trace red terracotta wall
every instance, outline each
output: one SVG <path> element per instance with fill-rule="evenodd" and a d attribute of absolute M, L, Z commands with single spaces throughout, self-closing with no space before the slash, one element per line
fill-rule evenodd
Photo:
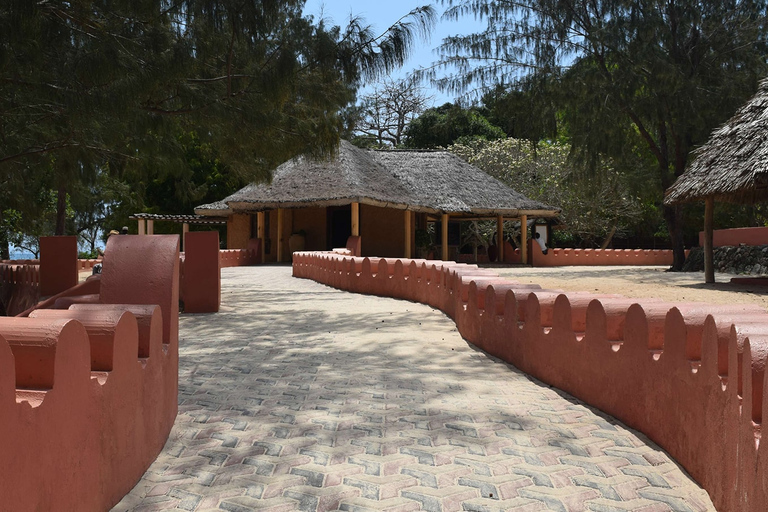
<path fill-rule="evenodd" d="M 673 256 L 671 250 L 629 249 L 585 249 L 563 248 L 549 249 L 545 256 L 538 244 L 529 241 L 528 248 L 529 259 L 534 267 L 566 266 L 599 266 L 622 265 L 672 265 Z"/>
<path fill-rule="evenodd" d="M 718 230 L 714 230 L 713 235 L 713 247 L 730 246 L 736 246 L 743 244 L 752 246 L 761 245 L 768 245 L 768 227 L 750 227 L 746 228 L 738 228 Z M 704 243 L 704 233 L 699 231 L 699 245 L 703 247 Z"/>
<path fill-rule="evenodd" d="M 78 281 L 78 261 L 77 240 L 76 236 L 53 236 L 39 238 L 40 248 L 40 295 L 45 296 L 54 295 L 76 285 Z"/>
<path fill-rule="evenodd" d="M 296 253 L 293 265 L 294 275 L 350 291 L 418 301 L 440 309 L 454 320 L 462 337 L 491 354 L 613 416 L 643 433 L 670 453 L 708 492 L 720 512 L 763 512 L 768 509 L 768 443 L 759 443 L 763 412 L 768 406 L 765 366 L 768 359 L 768 314 L 761 307 L 746 305 L 673 304 L 654 300 L 547 290 L 506 280 L 488 269 L 458 263 L 421 260 L 347 257 L 328 253 Z"/>
<path fill-rule="evenodd" d="M 0 510 L 54 510 L 107 511 L 134 486 L 165 445 L 177 412 L 178 355 L 178 309 L 172 306 L 178 303 L 178 235 L 166 236 L 122 236 L 109 238 L 103 277 L 77 286 L 92 293 L 94 284 L 102 303 L 74 304 L 67 310 L 37 309 L 27 317 L 0 318 L 0 460 L 5 461 L 0 472 Z M 103 304 L 105 297 L 116 304 Z"/>
<path fill-rule="evenodd" d="M 217 312 L 220 306 L 221 292 L 221 277 L 219 257 L 219 243 L 218 232 L 213 231 L 205 232 L 186 232 L 185 237 L 185 253 L 183 289 L 184 306 L 185 312 L 194 313 L 202 313 Z"/>

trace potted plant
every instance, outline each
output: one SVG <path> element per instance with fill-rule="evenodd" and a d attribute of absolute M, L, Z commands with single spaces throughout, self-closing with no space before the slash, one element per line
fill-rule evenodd
<path fill-rule="evenodd" d="M 432 238 L 430 232 L 426 229 L 415 229 L 415 244 L 417 251 L 417 257 L 424 259 L 429 259 L 429 254 L 432 249 L 433 245 Z"/>

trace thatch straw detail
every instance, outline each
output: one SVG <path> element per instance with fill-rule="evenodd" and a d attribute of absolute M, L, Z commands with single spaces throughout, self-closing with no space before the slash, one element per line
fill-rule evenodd
<path fill-rule="evenodd" d="M 714 131 L 707 143 L 693 152 L 693 157 L 686 170 L 666 192 L 664 203 L 671 204 L 701 200 L 712 196 L 718 201 L 748 203 L 768 200 L 768 78 L 760 82 L 759 91 L 723 125 Z"/>
<path fill-rule="evenodd" d="M 278 208 L 316 207 L 346 205 L 353 202 L 423 212 L 486 215 L 504 214 L 509 215 L 527 214 L 542 217 L 554 217 L 559 213 L 559 209 L 528 199 L 482 171 L 446 151 L 427 151 L 395 150 L 381 151 L 360 149 L 342 140 L 337 155 L 332 159 L 316 160 L 305 157 L 297 157 L 279 166 L 274 172 L 271 184 L 251 184 L 219 202 L 194 208 L 197 214 L 219 216 L 228 212 L 252 212 Z"/>

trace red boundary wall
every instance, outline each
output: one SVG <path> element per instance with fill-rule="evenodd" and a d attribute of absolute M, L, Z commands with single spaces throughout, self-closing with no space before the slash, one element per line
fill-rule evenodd
<path fill-rule="evenodd" d="M 219 233 L 215 231 L 201 231 L 199 232 L 186 232 L 185 237 L 185 252 L 184 267 L 185 277 L 182 282 L 184 307 L 185 312 L 192 313 L 218 312 L 220 306 L 221 290 L 221 282 L 219 240 Z"/>
<path fill-rule="evenodd" d="M 591 249 L 559 248 L 549 249 L 545 256 L 537 243 L 530 243 L 529 248 L 529 253 L 531 257 L 531 263 L 535 267 L 570 266 L 600 266 L 623 265 L 643 266 L 660 265 L 670 266 L 673 261 L 673 254 L 671 250 L 632 249 Z"/>
<path fill-rule="evenodd" d="M 743 244 L 751 246 L 764 245 L 768 245 L 768 227 L 750 227 L 746 228 L 737 228 L 717 230 L 713 230 L 713 247 L 730 246 L 736 246 Z M 704 231 L 699 232 L 699 244 L 702 248 L 704 244 Z"/>
<path fill-rule="evenodd" d="M 96 291 L 96 303 L 90 299 L 81 304 L 72 296 L 68 309 L 28 311 L 29 317 L 0 318 L 0 461 L 0 501 L 2 510 L 56 510 L 105 511 L 114 505 L 134 486 L 164 446 L 177 413 L 178 370 L 178 236 L 126 236 L 109 238 L 102 277 L 77 286 L 77 290 Z M 59 303 L 66 293 L 44 304 Z"/>
<path fill-rule="evenodd" d="M 293 274 L 349 291 L 412 300 L 439 308 L 455 321 L 461 336 L 489 353 L 615 417 L 643 433 L 666 450 L 707 490 L 719 512 L 763 512 L 768 509 L 768 448 L 760 440 L 762 412 L 767 406 L 765 365 L 768 354 L 768 314 L 758 306 L 742 305 L 676 304 L 650 299 L 639 299 L 542 289 L 535 285 L 525 285 L 501 278 L 493 272 L 470 265 L 439 261 L 349 257 L 332 253 L 294 253 Z"/>
<path fill-rule="evenodd" d="M 40 237 L 39 241 L 40 249 L 40 295 L 45 296 L 54 295 L 74 286 L 78 283 L 78 265 L 77 236 L 51 236 L 49 237 Z"/>

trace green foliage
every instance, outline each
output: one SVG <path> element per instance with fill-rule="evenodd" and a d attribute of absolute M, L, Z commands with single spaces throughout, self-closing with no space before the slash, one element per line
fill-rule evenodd
<path fill-rule="evenodd" d="M 459 144 L 451 146 L 449 150 L 530 198 L 561 208 L 560 220 L 565 224 L 562 230 L 570 234 L 568 238 L 586 246 L 594 246 L 611 238 L 626 236 L 641 216 L 641 208 L 637 198 L 631 195 L 624 176 L 613 168 L 610 161 L 603 161 L 589 180 L 582 179 L 582 170 L 575 161 L 569 158 L 570 146 L 558 143 L 541 143 L 535 148 L 530 142 L 509 138 L 495 141 L 476 141 L 470 144 Z"/>
<path fill-rule="evenodd" d="M 666 189 L 684 171 L 691 149 L 704 142 L 713 128 L 724 121 L 757 89 L 757 82 L 768 70 L 766 59 L 766 2 L 747 0 L 724 2 L 713 0 L 685 0 L 673 2 L 646 0 L 592 2 L 588 0 L 528 0 L 520 2 L 489 2 L 482 0 L 442 0 L 450 6 L 445 17 L 452 19 L 471 14 L 488 22 L 486 32 L 449 38 L 442 44 L 442 68 L 457 70 L 437 81 L 446 91 L 461 92 L 495 83 L 512 84 L 511 91 L 525 90 L 529 82 L 548 84 L 542 90 L 557 106 L 557 111 L 576 152 L 594 169 L 607 155 L 621 167 L 624 157 L 642 158 L 649 163 L 644 175 Z M 661 208 L 675 251 L 675 268 L 681 268 L 683 259 L 682 208 L 676 207 Z"/>
<path fill-rule="evenodd" d="M 66 213 L 67 196 L 81 208 L 100 208 L 82 191 L 103 189 L 104 173 L 120 181 L 127 195 L 107 201 L 111 217 L 133 212 L 147 204 L 160 210 L 187 207 L 198 197 L 213 197 L 243 180 L 269 179 L 269 170 L 297 154 L 326 155 L 336 150 L 340 132 L 346 129 L 345 108 L 353 102 L 360 82 L 381 76 L 404 62 L 417 38 L 425 36 L 435 21 L 433 7 L 417 7 L 379 36 L 358 17 L 343 28 L 302 15 L 303 0 L 237 2 L 229 0 L 167 0 L 93 2 L 60 0 L 37 2 L 11 0 L 0 5 L 0 209 L 31 210 L 35 218 L 43 213 L 34 199 L 39 187 L 57 191 L 55 232 L 73 232 Z"/>
<path fill-rule="evenodd" d="M 429 148 L 446 147 L 460 140 L 466 142 L 474 139 L 493 140 L 505 137 L 504 131 L 500 128 L 491 124 L 481 111 L 476 108 L 463 108 L 459 105 L 447 103 L 439 107 L 428 109 L 421 115 L 410 123 L 405 131 L 406 140 L 404 145 L 409 148 Z"/>

